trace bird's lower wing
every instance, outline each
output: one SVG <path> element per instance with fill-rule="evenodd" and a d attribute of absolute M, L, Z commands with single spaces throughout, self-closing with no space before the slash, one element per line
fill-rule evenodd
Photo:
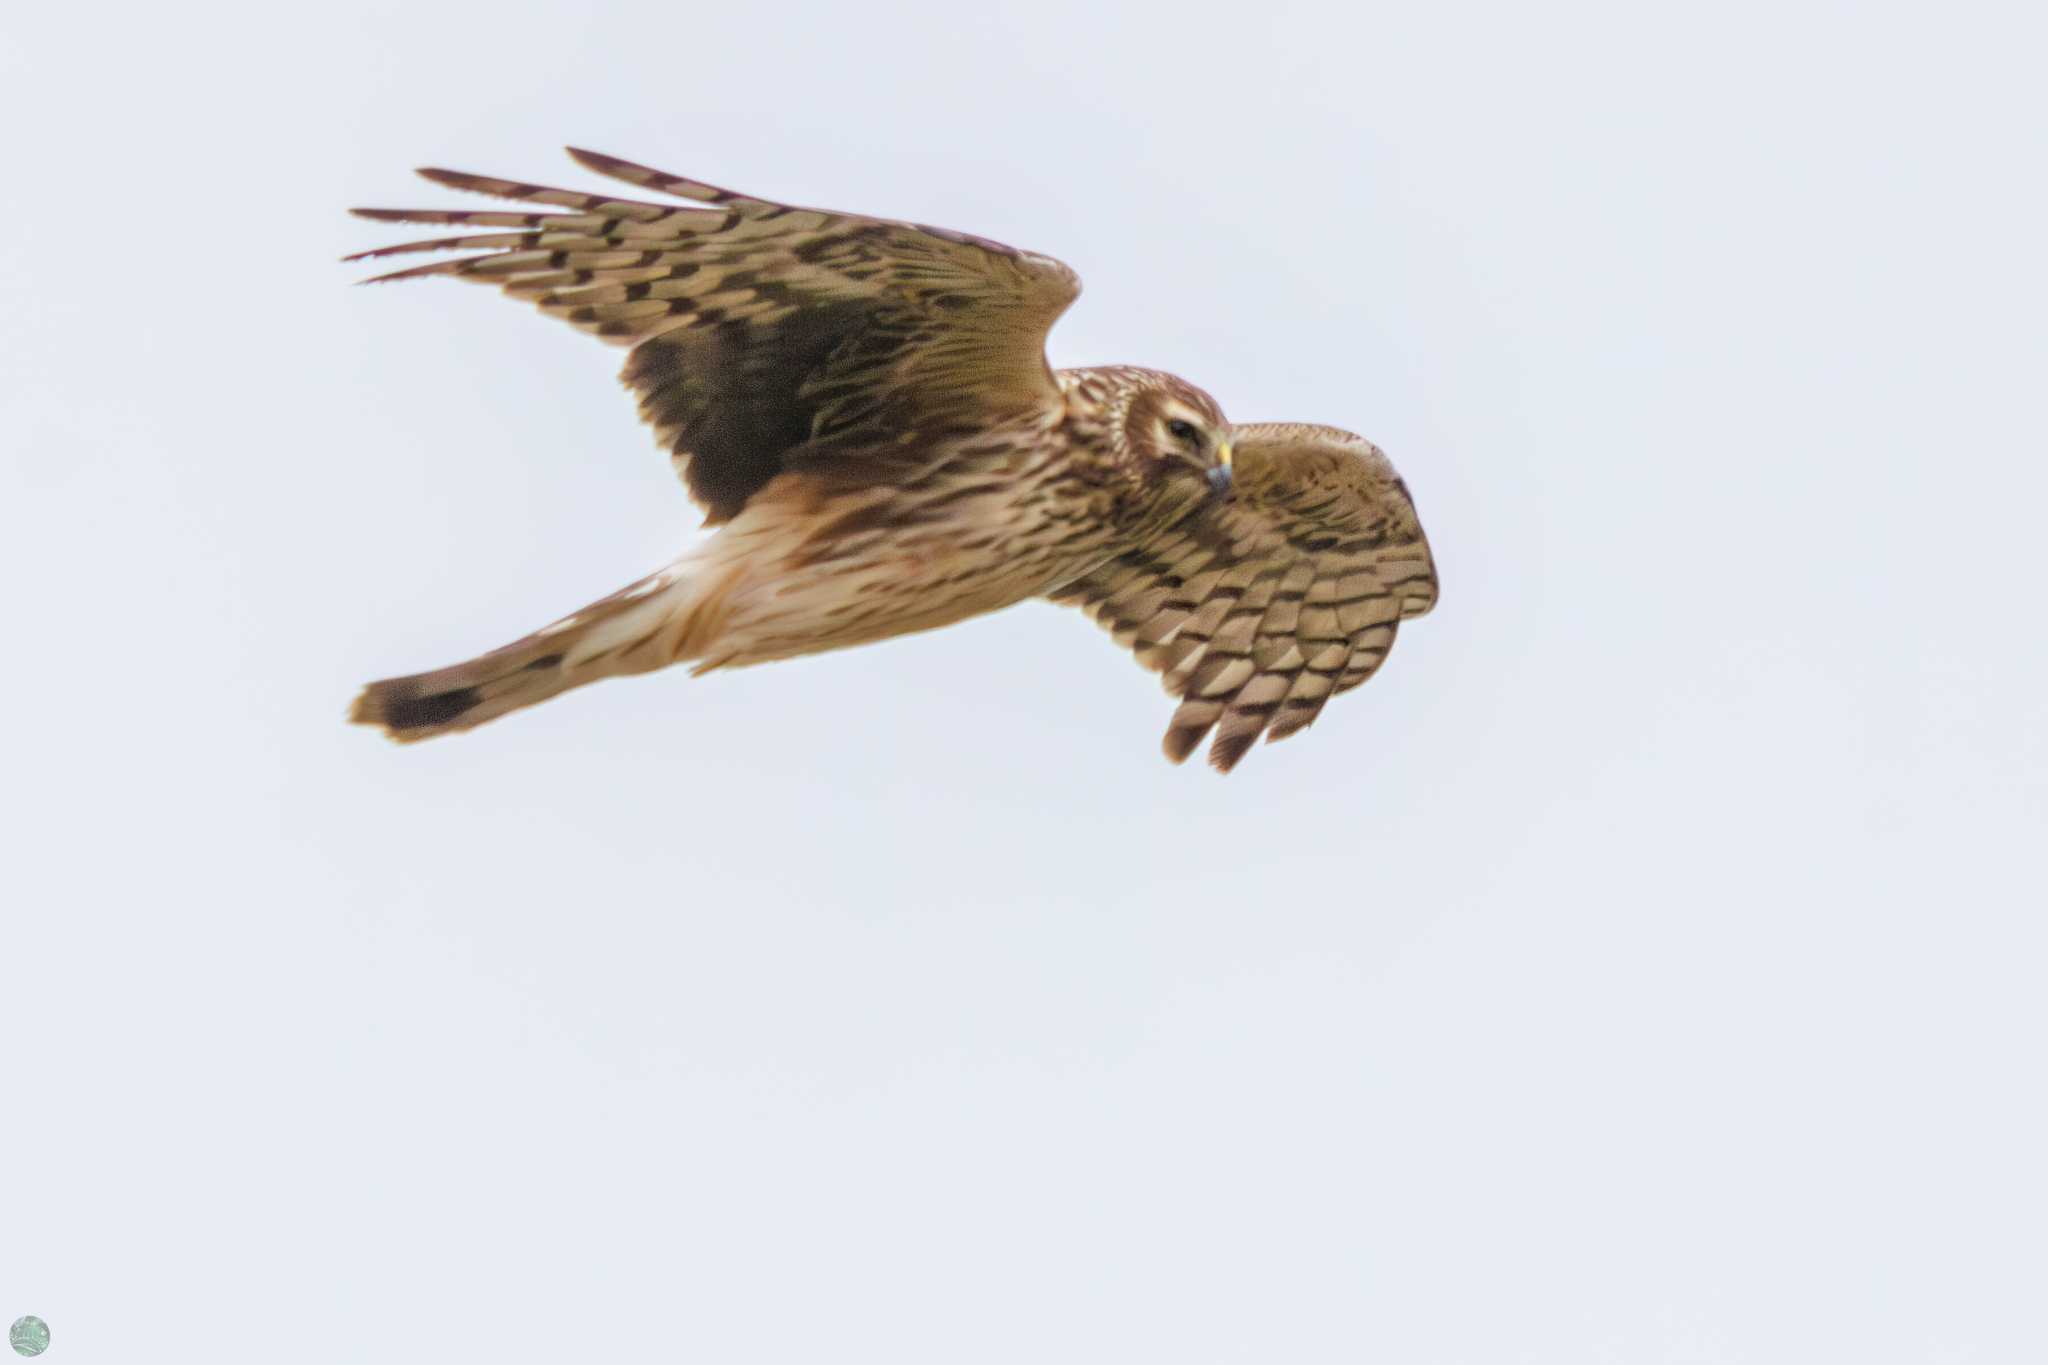
<path fill-rule="evenodd" d="M 1237 428 L 1233 492 L 1052 595 L 1054 601 L 1079 606 L 1162 678 L 1167 691 L 1181 700 L 1164 738 L 1164 751 L 1175 763 L 1184 760 L 1213 728 L 1209 762 L 1227 773 L 1262 734 L 1276 741 L 1311 725 L 1330 698 L 1372 677 L 1392 647 L 1399 621 L 1428 612 L 1438 595 L 1434 563 L 1406 489 L 1376 446 L 1332 427 L 1263 423 Z"/>

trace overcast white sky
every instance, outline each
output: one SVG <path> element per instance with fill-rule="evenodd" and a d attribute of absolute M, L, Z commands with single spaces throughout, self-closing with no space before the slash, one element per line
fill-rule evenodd
<path fill-rule="evenodd" d="M 0 556 L 8 889 L 0 956 L 0 1319 L 40 1313 L 57 1362 L 1317 1362 L 2008 1362 L 2048 1358 L 2048 1153 L 2044 376 L 2048 354 L 2040 7 L 1807 4 L 721 4 L 479 6 L 373 0 L 306 17 L 285 6 L 37 6 L 0 26 L 9 205 L 0 216 Z M 678 673 L 600 685 L 458 740 L 401 750 L 340 721 L 360 680 L 447 663 L 507 640 L 668 560 L 697 520 L 614 381 L 619 355 L 477 289 L 351 289 L 338 255 L 400 237 L 343 216 L 347 205 L 457 202 L 407 173 L 421 163 L 588 186 L 565 141 L 781 198 L 956 226 L 1061 256 L 1087 281 L 1051 356 L 1174 368 L 1238 418 L 1335 422 L 1383 444 L 1413 487 L 1445 586 L 1376 681 L 1226 780 L 1158 757 L 1168 699 L 1090 624 L 1046 605 L 879 647 L 694 681 Z"/>

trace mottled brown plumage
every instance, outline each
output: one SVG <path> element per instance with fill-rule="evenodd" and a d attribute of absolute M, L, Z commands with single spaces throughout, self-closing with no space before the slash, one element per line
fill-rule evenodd
<path fill-rule="evenodd" d="M 1044 357 L 1045 335 L 1080 287 L 1059 261 L 943 229 L 779 205 L 572 148 L 585 167 L 686 204 L 622 199 L 433 169 L 420 174 L 454 188 L 554 207 L 553 213 L 357 209 L 371 219 L 457 226 L 463 234 L 368 251 L 351 260 L 448 249 L 482 252 L 377 276 L 380 281 L 434 275 L 493 285 L 630 351 L 623 377 L 715 534 L 669 567 L 516 643 L 447 669 L 368 685 L 351 715 L 405 741 L 465 729 L 594 679 L 692 661 L 698 671 L 832 649 L 931 628 L 1040 596 L 1082 606 L 1182 698 L 1165 743 L 1179 762 L 1214 728 L 1211 761 L 1226 771 L 1262 733 L 1278 739 L 1311 723 L 1329 697 L 1365 680 L 1388 652 L 1398 620 L 1427 611 L 1436 598 L 1433 565 L 1406 491 L 1376 447 L 1336 429 L 1284 424 L 1232 428 L 1210 396 L 1170 375 L 1125 366 L 1052 372 Z"/>

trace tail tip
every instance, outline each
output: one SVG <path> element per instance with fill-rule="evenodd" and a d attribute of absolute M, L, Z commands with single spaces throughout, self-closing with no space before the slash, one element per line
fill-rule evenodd
<path fill-rule="evenodd" d="M 476 687 L 462 687 L 422 694 L 414 679 L 398 679 L 367 685 L 355 699 L 348 714 L 350 722 L 378 727 L 390 738 L 403 743 L 431 737 L 459 727 L 461 718 L 485 700 Z"/>

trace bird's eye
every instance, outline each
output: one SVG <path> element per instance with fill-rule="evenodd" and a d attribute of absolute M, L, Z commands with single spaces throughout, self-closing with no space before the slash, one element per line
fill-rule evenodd
<path fill-rule="evenodd" d="M 1197 440 L 1199 433 L 1193 424 L 1181 419 L 1172 419 L 1167 424 L 1167 430 L 1172 437 L 1183 442 L 1193 442 Z"/>

